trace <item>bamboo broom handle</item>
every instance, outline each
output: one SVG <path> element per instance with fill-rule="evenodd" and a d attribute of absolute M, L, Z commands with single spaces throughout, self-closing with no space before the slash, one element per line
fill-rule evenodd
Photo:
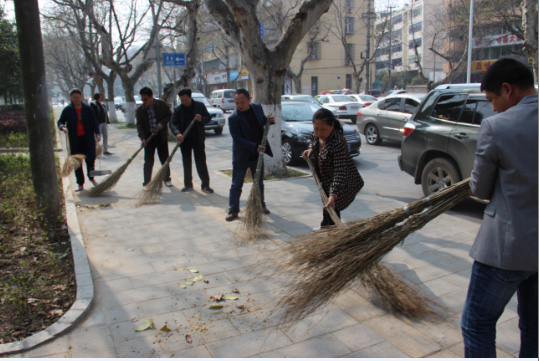
<path fill-rule="evenodd" d="M 183 142 L 184 141 L 178 141 L 175 147 L 170 155 L 167 159 L 164 165 L 170 163 L 174 155 L 178 149 L 179 147 Z M 194 118 L 190 123 L 186 129 L 183 134 L 185 141 L 185 137 L 189 132 L 193 126 L 196 120 Z"/>
<path fill-rule="evenodd" d="M 314 166 L 310 158 L 306 157 L 306 161 L 311 171 L 314 178 L 316 184 L 319 189 L 320 194 L 323 205 L 324 205 L 328 203 L 328 198 L 323 188 L 319 178 L 316 173 Z M 328 207 L 327 210 L 329 213 L 333 221 L 336 225 L 341 225 L 343 224 L 341 220 L 338 216 L 333 207 Z"/>
<path fill-rule="evenodd" d="M 253 177 L 253 180 L 254 184 L 258 184 L 260 177 L 263 159 L 264 157 L 264 150 L 259 151 L 259 157 L 258 159 L 256 173 Z M 269 131 L 270 125 L 270 121 L 268 118 L 265 127 L 263 137 L 261 142 L 261 146 L 266 147 L 267 141 L 267 136 Z"/>

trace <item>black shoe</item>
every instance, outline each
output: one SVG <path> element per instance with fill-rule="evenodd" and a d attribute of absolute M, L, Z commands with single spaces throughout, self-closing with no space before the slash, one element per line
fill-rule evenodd
<path fill-rule="evenodd" d="M 183 192 L 185 192 L 189 191 L 193 189 L 192 187 L 184 187 L 180 190 Z"/>
<path fill-rule="evenodd" d="M 238 218 L 238 213 L 236 212 L 231 212 L 233 211 L 229 212 L 227 216 L 226 217 L 226 221 L 228 221 L 229 222 L 234 220 Z"/>
<path fill-rule="evenodd" d="M 208 193 L 209 194 L 214 193 L 214 190 L 212 188 L 208 187 L 201 187 L 201 189 L 204 193 Z"/>
<path fill-rule="evenodd" d="M 267 206 L 263 206 L 263 210 L 264 214 L 270 214 L 271 212 L 265 207 Z"/>
<path fill-rule="evenodd" d="M 113 154 L 107 151 L 103 153 L 103 154 L 108 156 L 113 155 Z"/>

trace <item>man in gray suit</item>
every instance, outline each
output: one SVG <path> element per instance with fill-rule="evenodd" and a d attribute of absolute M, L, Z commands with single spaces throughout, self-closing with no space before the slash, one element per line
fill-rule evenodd
<path fill-rule="evenodd" d="M 538 94 L 534 86 L 534 77 L 526 65 L 514 59 L 504 58 L 492 64 L 486 73 L 481 87 L 497 114 L 484 120 L 481 124 L 477 142 L 477 150 L 470 184 L 473 195 L 490 201 L 485 210 L 483 221 L 470 253 L 474 261 L 469 287 L 461 322 L 466 357 L 496 357 L 495 341 L 497 321 L 517 290 L 519 325 L 521 333 L 521 345 L 519 357 L 538 358 Z"/>

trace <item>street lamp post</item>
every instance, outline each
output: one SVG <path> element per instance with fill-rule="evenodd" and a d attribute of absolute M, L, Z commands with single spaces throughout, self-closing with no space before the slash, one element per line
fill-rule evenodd
<path fill-rule="evenodd" d="M 390 9 L 390 21 L 389 40 L 389 67 L 388 71 L 389 79 L 389 90 L 392 90 L 392 81 L 391 77 L 392 61 L 392 17 L 392 10 L 397 6 L 388 6 L 386 7 Z"/>

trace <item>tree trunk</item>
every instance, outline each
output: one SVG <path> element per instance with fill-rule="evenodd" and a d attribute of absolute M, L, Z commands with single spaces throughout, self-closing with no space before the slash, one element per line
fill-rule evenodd
<path fill-rule="evenodd" d="M 116 77 L 116 75 L 111 71 L 112 74 L 106 79 L 107 85 L 107 102 L 109 117 L 110 122 L 116 122 L 118 121 L 114 99 L 114 84 Z"/>
<path fill-rule="evenodd" d="M 525 52 L 532 61 L 532 66 L 536 83 L 538 80 L 538 45 L 539 41 L 538 36 L 538 0 L 523 0 L 521 4 L 522 14 L 522 25 L 524 32 L 524 48 Z"/>
<path fill-rule="evenodd" d="M 49 116 L 49 107 L 47 95 L 44 60 L 38 4 L 37 0 L 19 0 L 14 2 L 16 16 L 21 64 L 23 79 L 28 140 L 30 153 L 33 187 L 36 194 L 36 208 L 43 212 L 44 228 L 50 236 L 54 236 L 54 232 L 60 213 L 59 188 L 51 134 L 51 124 Z"/>

